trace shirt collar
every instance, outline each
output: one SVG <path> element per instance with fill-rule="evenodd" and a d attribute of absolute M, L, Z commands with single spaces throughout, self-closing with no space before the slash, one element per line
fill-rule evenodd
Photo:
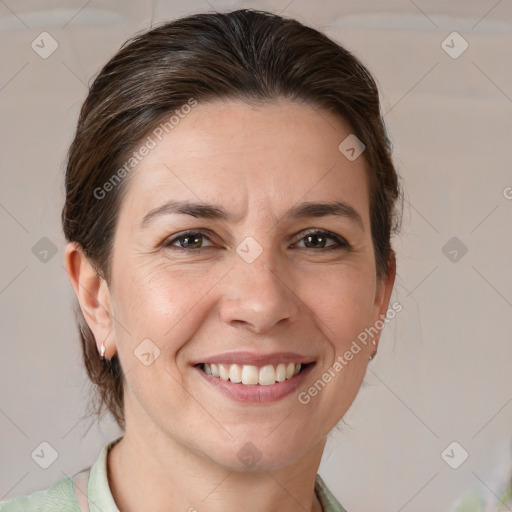
<path fill-rule="evenodd" d="M 122 436 L 108 443 L 103 447 L 95 463 L 91 468 L 88 486 L 89 504 L 89 508 L 90 512 L 120 512 L 114 500 L 109 486 L 107 472 L 107 456 L 110 449 L 124 437 Z"/>

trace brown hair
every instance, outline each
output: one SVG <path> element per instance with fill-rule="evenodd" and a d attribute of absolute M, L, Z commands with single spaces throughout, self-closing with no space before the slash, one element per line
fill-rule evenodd
<path fill-rule="evenodd" d="M 243 101 L 256 104 L 281 98 L 307 103 L 325 111 L 334 112 L 350 123 L 353 132 L 365 145 L 364 155 L 369 181 L 371 231 L 378 279 L 387 275 L 389 258 L 392 254 L 390 239 L 391 231 L 398 234 L 401 218 L 395 204 L 402 195 L 398 177 L 391 158 L 392 148 L 381 116 L 378 89 L 372 76 L 355 56 L 327 36 L 294 20 L 263 11 L 243 9 L 225 13 L 204 13 L 192 15 L 163 24 L 129 39 L 102 69 L 95 79 L 81 110 L 74 139 L 69 149 L 65 179 L 66 197 L 62 213 L 63 230 L 67 240 L 77 242 L 100 276 L 110 284 L 111 272 L 111 256 L 118 212 L 128 179 L 124 178 L 103 198 L 96 192 L 127 162 L 137 145 L 165 118 L 192 98 L 199 102 L 218 99 Z M 121 429 L 125 428 L 123 401 L 123 373 L 116 353 L 111 359 L 100 360 L 94 338 L 78 305 L 76 312 L 86 370 L 98 393 L 92 400 L 94 413 L 100 418 L 105 405 Z"/>

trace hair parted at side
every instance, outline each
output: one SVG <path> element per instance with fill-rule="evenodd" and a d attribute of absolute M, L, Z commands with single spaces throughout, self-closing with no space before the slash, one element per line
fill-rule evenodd
<path fill-rule="evenodd" d="M 338 43 L 320 32 L 297 21 L 264 11 L 244 9 L 225 13 L 199 13 L 165 23 L 129 39 L 101 70 L 94 80 L 80 112 L 75 135 L 68 152 L 65 179 L 65 202 L 62 212 L 63 231 L 67 240 L 78 243 L 100 276 L 111 284 L 111 257 L 119 208 L 130 177 L 129 173 L 105 195 L 97 192 L 124 166 L 143 139 L 166 118 L 192 99 L 198 102 L 213 100 L 239 100 L 252 104 L 260 104 L 282 98 L 310 104 L 321 110 L 335 113 L 349 123 L 353 132 L 365 145 L 364 157 L 368 175 L 371 230 L 378 279 L 387 274 L 391 248 L 391 234 L 399 232 L 402 211 L 397 206 L 397 199 L 403 198 L 399 181 L 391 156 L 392 149 L 380 111 L 379 93 L 374 79 L 358 59 Z M 94 337 L 77 303 L 76 314 L 86 371 L 97 392 L 92 401 L 94 412 L 99 420 L 105 407 L 112 414 L 121 430 L 125 429 L 123 398 L 123 372 L 116 353 L 111 359 L 100 360 Z"/>

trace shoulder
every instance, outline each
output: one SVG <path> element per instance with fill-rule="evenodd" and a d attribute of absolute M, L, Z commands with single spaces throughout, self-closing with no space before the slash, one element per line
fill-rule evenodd
<path fill-rule="evenodd" d="M 499 512 L 510 510 L 512 510 L 512 483 L 511 481 L 501 494 L 496 494 L 488 489 L 474 488 L 470 490 L 460 499 L 452 510 L 452 512 L 484 512 L 488 510 L 491 510 Z M 499 492 L 503 491 L 501 488 Z"/>
<path fill-rule="evenodd" d="M 72 479 L 70 476 L 59 480 L 47 489 L 34 492 L 28 495 L 24 495 L 15 497 L 6 501 L 0 501 L 0 512 L 80 512 L 74 493 Z"/>

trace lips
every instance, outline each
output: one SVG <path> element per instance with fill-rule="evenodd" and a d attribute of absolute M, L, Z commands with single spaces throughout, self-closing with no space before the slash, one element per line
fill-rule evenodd
<path fill-rule="evenodd" d="M 225 380 L 224 379 L 205 372 L 203 368 L 204 364 L 199 363 L 195 365 L 195 370 L 202 380 L 212 387 L 212 389 L 217 391 L 236 402 L 260 406 L 279 401 L 287 397 L 291 396 L 310 374 L 317 363 L 313 362 L 308 364 L 302 365 L 300 371 L 291 377 L 279 382 L 272 383 L 268 380 L 265 385 L 253 383 L 233 382 L 229 379 Z M 210 366 L 215 366 L 215 363 L 210 363 Z"/>
<path fill-rule="evenodd" d="M 283 352 L 263 353 L 259 354 L 252 352 L 243 351 L 241 352 L 230 352 L 218 354 L 206 357 L 202 359 L 191 362 L 193 366 L 206 363 L 211 364 L 228 364 L 251 365 L 259 367 L 269 365 L 277 365 L 280 363 L 292 363 L 306 365 L 315 361 L 315 358 L 311 356 L 305 356 L 297 353 L 289 352 Z"/>
<path fill-rule="evenodd" d="M 282 352 L 260 353 L 245 351 L 228 352 L 205 357 L 191 362 L 203 379 L 217 390 L 236 401 L 255 404 L 261 404 L 277 401 L 291 394 L 311 371 L 316 364 L 316 358 L 293 352 Z"/>

